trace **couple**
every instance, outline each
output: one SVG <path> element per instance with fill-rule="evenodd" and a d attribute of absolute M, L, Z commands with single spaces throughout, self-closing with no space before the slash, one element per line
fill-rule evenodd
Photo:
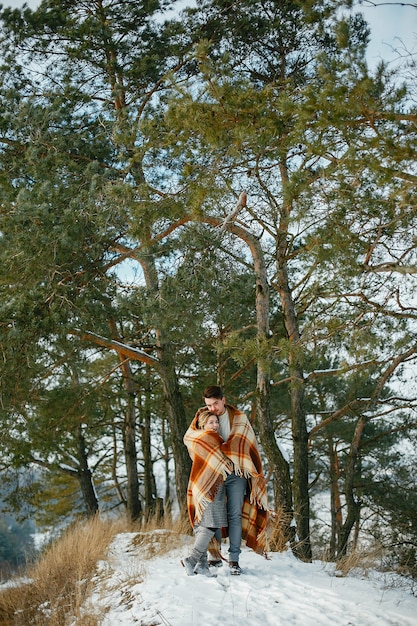
<path fill-rule="evenodd" d="M 228 525 L 229 547 L 229 565 L 231 574 L 240 575 L 239 557 L 242 538 L 246 540 L 246 545 L 263 555 L 267 548 L 266 529 L 268 513 L 266 485 L 255 435 L 251 425 L 245 414 L 228 404 L 219 385 L 205 388 L 203 396 L 206 405 L 198 410 L 184 437 L 184 441 L 193 463 L 187 493 L 188 514 L 195 533 L 195 543 L 189 556 L 181 561 L 188 575 L 201 574 L 212 576 L 208 565 L 222 566 L 222 558 L 207 562 L 207 550 L 210 542 L 214 537 L 220 544 L 222 535 L 226 536 Z M 221 557 L 219 549 L 213 551 L 217 557 Z"/>

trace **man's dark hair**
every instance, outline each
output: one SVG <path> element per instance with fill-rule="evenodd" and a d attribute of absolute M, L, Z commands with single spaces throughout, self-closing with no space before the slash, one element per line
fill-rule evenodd
<path fill-rule="evenodd" d="M 222 390 L 220 386 L 214 385 L 206 387 L 203 393 L 203 399 L 207 398 L 211 398 L 222 399 L 224 395 Z"/>

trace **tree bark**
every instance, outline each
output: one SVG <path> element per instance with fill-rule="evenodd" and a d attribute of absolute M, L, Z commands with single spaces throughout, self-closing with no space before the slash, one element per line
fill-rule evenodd
<path fill-rule="evenodd" d="M 332 435 L 327 435 L 327 437 L 330 473 L 330 491 L 331 533 L 329 547 L 329 559 L 334 560 L 336 553 L 337 542 L 340 535 L 340 531 L 342 526 L 342 521 L 341 502 L 339 489 L 340 469 L 338 457 Z"/>
<path fill-rule="evenodd" d="M 141 424 L 141 441 L 144 466 L 144 476 L 143 480 L 144 490 L 144 497 L 147 517 L 151 517 L 155 512 L 156 495 L 154 487 L 155 483 L 153 472 L 153 464 L 151 450 L 151 416 L 149 404 L 150 399 L 149 368 L 150 367 L 146 366 L 146 381 L 144 392 L 144 402 L 141 411 L 142 415 Z"/>
<path fill-rule="evenodd" d="M 270 411 L 270 389 L 268 373 L 262 369 L 258 368 L 257 379 L 257 416 L 259 435 L 262 447 L 266 454 L 271 472 L 273 476 L 274 504 L 275 510 L 279 511 L 280 535 L 280 543 L 286 544 L 288 541 L 294 551 L 294 528 L 291 523 L 293 518 L 293 513 L 291 483 L 289 464 L 284 457 L 276 442 L 275 434 L 272 423 Z"/>
<path fill-rule="evenodd" d="M 97 514 L 99 507 L 98 501 L 93 483 L 92 474 L 88 464 L 88 460 L 85 440 L 82 429 L 82 425 L 79 425 L 77 434 L 78 456 L 79 465 L 76 474 L 80 487 L 88 518 Z"/>
<path fill-rule="evenodd" d="M 175 484 L 178 503 L 181 514 L 185 516 L 187 512 L 187 493 L 188 481 L 191 468 L 191 461 L 186 447 L 183 442 L 184 435 L 188 427 L 183 402 L 175 369 L 172 346 L 164 338 L 161 326 L 155 328 L 158 362 L 156 369 L 161 379 L 171 436 L 171 443 L 174 459 Z M 153 255 L 148 247 L 142 249 L 139 260 L 143 269 L 147 288 L 156 299 L 159 289 L 158 277 L 154 262 Z"/>
<path fill-rule="evenodd" d="M 170 484 L 169 453 L 170 448 L 169 445 L 169 438 L 166 433 L 166 427 L 167 421 L 163 416 L 162 421 L 162 437 L 164 452 L 164 464 L 165 486 L 165 508 L 164 506 L 165 513 L 171 516 L 172 510 L 172 500 Z"/>
<path fill-rule="evenodd" d="M 293 511 L 291 484 L 289 465 L 277 444 L 271 414 L 270 391 L 270 368 L 269 364 L 270 358 L 268 346 L 269 332 L 269 287 L 262 248 L 254 237 L 250 245 L 254 266 L 256 281 L 256 300 L 257 338 L 259 355 L 257 361 L 257 417 L 260 440 L 268 460 L 269 466 L 273 476 L 274 500 L 274 506 L 276 510 L 280 510 L 280 531 L 283 536 L 283 543 L 289 542 L 293 547 L 294 543 L 294 535 L 292 523 Z"/>
<path fill-rule="evenodd" d="M 304 404 L 304 397 L 305 389 L 303 371 L 298 355 L 300 336 L 295 306 L 291 294 L 288 277 L 286 258 L 287 243 L 286 238 L 287 229 L 285 219 L 283 222 L 280 238 L 277 244 L 277 286 L 280 296 L 285 326 L 287 332 L 289 345 L 289 365 L 291 404 L 291 419 L 294 461 L 293 480 L 294 517 L 296 522 L 298 539 L 297 548 L 297 553 L 300 559 L 310 562 L 312 558 L 309 523 L 310 509 L 308 487 L 308 437 Z"/>
<path fill-rule="evenodd" d="M 346 471 L 345 489 L 345 493 L 347 509 L 347 514 L 340 533 L 337 551 L 337 557 L 339 558 L 346 555 L 350 534 L 354 526 L 358 521 L 360 516 L 361 504 L 355 497 L 355 482 L 356 468 L 358 460 L 360 443 L 364 429 L 368 419 L 365 415 L 361 415 L 358 420 L 355 429 L 351 444 Z"/>
<path fill-rule="evenodd" d="M 129 361 L 124 361 L 122 366 L 127 394 L 127 402 L 124 425 L 124 447 L 127 483 L 127 513 L 130 520 L 135 521 L 140 518 L 142 512 L 142 508 L 139 491 L 139 481 L 137 463 L 136 432 L 136 422 L 135 387 Z"/>
<path fill-rule="evenodd" d="M 183 442 L 183 438 L 188 426 L 185 414 L 183 401 L 173 363 L 171 348 L 170 344 L 160 345 L 160 358 L 161 362 L 158 370 L 161 378 L 167 410 L 170 429 L 172 451 L 173 449 L 176 493 L 181 514 L 185 516 L 187 513 L 187 491 L 189 476 L 191 468 L 191 461 L 186 447 Z"/>
<path fill-rule="evenodd" d="M 135 402 L 136 392 L 136 388 L 130 364 L 130 360 L 125 358 L 119 353 L 120 360 L 127 400 L 125 412 L 123 440 L 127 480 L 126 499 L 126 503 L 127 515 L 131 521 L 135 521 L 140 518 L 142 511 L 139 489 L 139 481 L 137 463 L 136 432 L 136 407 Z M 111 321 L 110 326 L 113 336 L 117 333 L 115 322 Z"/>
<path fill-rule="evenodd" d="M 309 562 L 312 560 L 312 556 L 309 525 L 310 515 L 310 508 L 308 488 L 308 437 L 305 418 L 304 401 L 304 384 L 301 371 L 292 366 L 291 400 L 292 432 L 294 458 L 293 481 L 294 515 L 297 526 L 298 543 L 297 544 L 297 553 L 300 559 Z"/>

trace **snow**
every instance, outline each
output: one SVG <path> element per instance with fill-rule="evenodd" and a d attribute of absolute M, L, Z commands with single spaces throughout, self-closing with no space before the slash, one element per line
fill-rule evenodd
<path fill-rule="evenodd" d="M 223 567 L 212 569 L 218 577 L 210 578 L 199 575 L 188 577 L 179 560 L 187 555 L 194 539 L 190 536 L 177 534 L 170 531 L 159 530 L 146 533 L 123 533 L 116 536 L 109 550 L 108 560 L 100 563 L 91 606 L 106 611 L 102 626 L 131 626 L 135 624 L 143 626 L 193 626 L 202 624 L 209 626 L 329 626 L 417 626 L 417 597 L 413 596 L 411 581 L 391 573 L 382 573 L 375 570 L 351 573 L 346 577 L 337 576 L 334 564 L 318 561 L 304 563 L 296 559 L 290 551 L 282 553 L 270 553 L 267 560 L 246 548 L 242 549 L 240 564 L 243 571 L 241 576 L 231 576 L 226 562 Z M 223 556 L 227 557 L 227 543 L 222 548 Z"/>

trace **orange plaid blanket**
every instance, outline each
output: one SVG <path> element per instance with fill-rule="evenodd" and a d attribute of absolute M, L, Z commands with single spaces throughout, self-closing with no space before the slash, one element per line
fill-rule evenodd
<path fill-rule="evenodd" d="M 228 440 L 219 445 L 218 441 L 223 441 L 216 432 L 199 431 L 196 426 L 199 412 L 207 408 L 199 409 L 184 437 L 184 442 L 187 446 L 190 455 L 193 462 L 187 495 L 187 500 L 190 520 L 194 519 L 200 510 L 204 510 L 207 501 L 211 501 L 213 496 L 212 490 L 220 476 L 224 480 L 231 471 L 248 479 L 248 493 L 245 497 L 242 518 L 242 538 L 246 541 L 246 545 L 257 552 L 263 554 L 268 550 L 267 529 L 269 516 L 266 483 L 262 468 L 262 463 L 254 431 L 247 417 L 236 408 L 228 405 L 227 409 L 231 418 L 231 432 Z M 207 447 L 214 444 L 219 447 L 215 454 L 211 453 L 207 455 Z M 213 464 L 214 458 L 221 462 L 213 473 Z M 197 465 L 194 469 L 194 460 L 196 456 L 196 443 L 198 441 Z M 206 438 L 201 438 L 201 432 L 211 436 Z M 201 447 L 200 441 L 205 441 L 205 447 Z M 215 439 L 210 444 L 210 437 Z"/>
<path fill-rule="evenodd" d="M 231 462 L 220 449 L 223 440 L 217 432 L 200 430 L 196 428 L 196 419 L 184 435 L 184 442 L 188 449 L 192 462 L 192 466 L 187 491 L 187 504 L 189 517 L 192 527 L 200 521 L 204 510 L 209 502 L 214 500 L 220 481 L 224 481 L 228 475 L 234 470 Z"/>

